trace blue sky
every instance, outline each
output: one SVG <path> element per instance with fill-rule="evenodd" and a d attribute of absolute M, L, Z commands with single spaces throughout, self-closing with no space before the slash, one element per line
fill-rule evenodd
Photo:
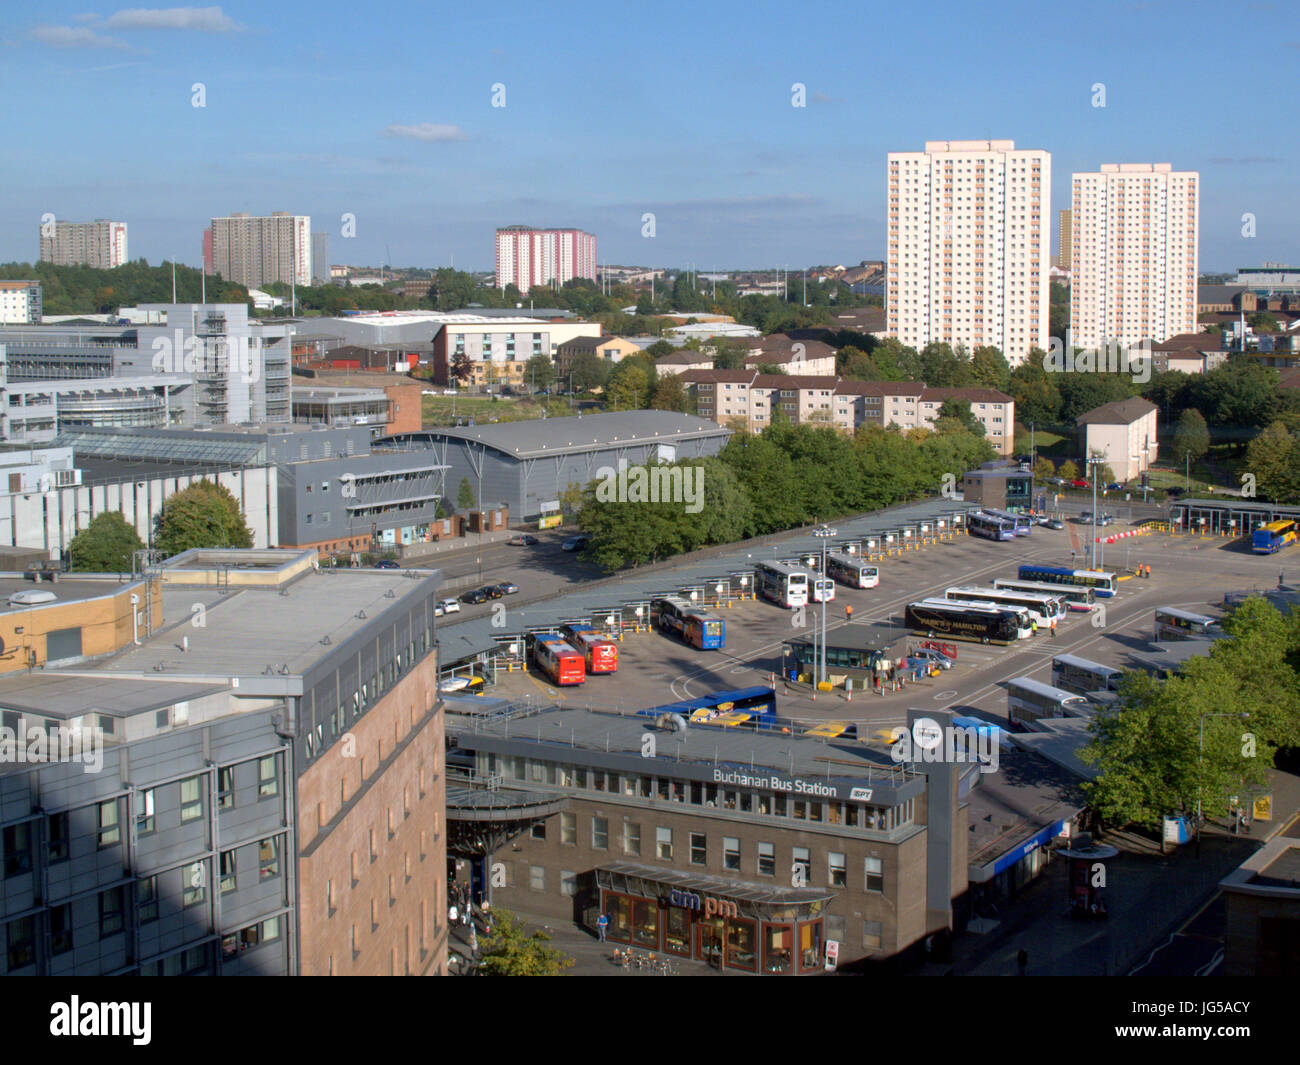
<path fill-rule="evenodd" d="M 36 259 L 40 216 L 128 221 L 131 256 L 199 263 L 207 219 L 236 211 L 309 213 L 315 229 L 330 229 L 332 262 L 492 268 L 492 230 L 503 224 L 572 225 L 597 233 L 601 262 L 732 268 L 860 261 L 883 257 L 885 153 L 920 149 L 927 139 L 1003 138 L 1053 153 L 1053 212 L 1068 205 L 1069 173 L 1109 162 L 1167 162 L 1202 175 L 1201 262 L 1204 271 L 1300 259 L 1297 147 L 1288 123 L 1300 94 L 1300 32 L 1288 3 L 1220 4 L 1154 0 L 1081 4 L 895 5 L 756 3 L 560 4 L 321 4 L 299 0 L 166 9 L 91 8 L 85 0 L 49 0 L 12 11 L 0 36 L 0 85 L 7 93 L 0 172 L 0 261 Z M 340 237 L 342 214 L 356 215 L 356 237 Z M 791 106 L 795 82 L 806 85 L 807 107 Z M 640 234 L 647 210 L 657 217 L 653 240 Z M 1245 212 L 1255 214 L 1256 237 L 1241 236 Z M 206 107 L 191 106 L 195 82 L 205 85 Z M 1097 82 L 1105 84 L 1106 107 L 1091 106 Z M 505 107 L 491 106 L 496 83 L 505 85 Z"/>

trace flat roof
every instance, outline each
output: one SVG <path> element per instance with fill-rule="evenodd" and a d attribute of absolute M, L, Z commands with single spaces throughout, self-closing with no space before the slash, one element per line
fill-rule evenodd
<path fill-rule="evenodd" d="M 1278 836 L 1269 841 L 1220 882 L 1220 887 L 1234 893 L 1289 900 L 1300 905 L 1300 839 Z"/>
<path fill-rule="evenodd" d="M 68 577 L 61 574 L 56 582 L 43 581 L 38 584 L 17 574 L 0 574 L 0 614 L 15 614 L 75 602 L 113 595 L 123 590 L 126 584 L 140 584 L 142 579 L 122 581 L 114 577 L 95 580 L 83 578 Z M 9 599 L 15 592 L 52 592 L 57 599 L 51 602 L 25 605 L 11 605 Z"/>
<path fill-rule="evenodd" d="M 118 718 L 127 718 L 220 692 L 228 688 L 228 684 L 193 680 L 156 678 L 118 678 L 100 675 L 63 676 L 57 670 L 0 677 L 0 708 L 18 711 L 28 715 L 60 719 L 77 717 L 90 711 Z"/>

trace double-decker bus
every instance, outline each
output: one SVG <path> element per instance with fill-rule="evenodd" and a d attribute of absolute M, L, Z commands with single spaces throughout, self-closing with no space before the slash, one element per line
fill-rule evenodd
<path fill-rule="evenodd" d="M 1015 616 L 1017 621 L 1017 638 L 1024 639 L 1033 636 L 1035 622 L 1028 608 L 1007 604 L 1003 605 L 976 600 L 952 599 L 937 596 L 922 600 L 922 603 L 942 605 L 950 604 L 965 608 L 976 608 L 1007 612 Z"/>
<path fill-rule="evenodd" d="M 984 512 L 975 512 L 967 516 L 967 530 L 969 534 L 993 540 L 1006 541 L 1015 540 L 1015 527 L 1014 522 L 1009 522 L 1003 519 L 994 517 Z"/>
<path fill-rule="evenodd" d="M 1220 635 L 1222 631 L 1217 620 L 1211 617 L 1176 608 L 1162 607 L 1156 609 L 1154 619 L 1155 639 L 1184 639 L 1192 637 L 1214 637 Z"/>
<path fill-rule="evenodd" d="M 948 599 L 991 603 L 995 605 L 1027 608 L 1033 620 L 1041 626 L 1049 626 L 1053 620 L 1060 621 L 1065 617 L 1066 609 L 1059 595 L 1036 593 L 1015 592 L 994 587 L 959 586 L 946 589 L 944 596 Z"/>
<path fill-rule="evenodd" d="M 1020 565 L 1018 572 L 1018 579 L 1044 583 L 1090 588 L 1097 597 L 1108 598 L 1116 595 L 1117 581 L 1114 573 L 1105 571 L 1089 570 L 1082 570 L 1033 564 Z"/>
<path fill-rule="evenodd" d="M 682 597 L 667 596 L 653 599 L 650 604 L 650 620 L 663 632 L 672 633 L 689 645 L 699 649 L 720 649 L 725 646 L 725 622 L 715 615 L 701 610 Z"/>
<path fill-rule="evenodd" d="M 856 556 L 839 553 L 829 553 L 827 560 L 827 576 L 853 588 L 864 589 L 876 588 L 879 584 L 879 570 L 877 566 L 866 563 Z"/>
<path fill-rule="evenodd" d="M 1076 611 L 1090 611 L 1095 603 L 1095 593 L 1091 587 L 1054 584 L 1043 582 L 998 578 L 993 581 L 993 587 L 1000 590 L 1053 595 L 1060 598 L 1068 609 Z"/>
<path fill-rule="evenodd" d="M 932 600 L 906 604 L 905 624 L 915 634 L 927 637 L 941 635 L 949 639 L 975 641 L 986 643 L 1010 644 L 1020 637 L 1020 620 L 1015 612 L 982 606 L 965 606 L 945 600 Z"/>
<path fill-rule="evenodd" d="M 1300 529 L 1294 520 L 1284 519 L 1268 523 L 1256 528 L 1252 535 L 1252 549 L 1254 553 L 1271 554 L 1295 542 L 1300 536 Z"/>
<path fill-rule="evenodd" d="M 818 577 L 813 579 L 812 590 L 812 598 L 814 602 L 831 602 L 835 600 L 835 581 L 827 577 Z"/>
<path fill-rule="evenodd" d="M 755 592 L 782 607 L 791 608 L 807 605 L 810 593 L 810 574 L 804 569 L 774 561 L 759 563 L 755 570 Z"/>
<path fill-rule="evenodd" d="M 584 655 L 576 650 L 555 633 L 530 635 L 532 656 L 536 666 L 557 685 L 565 686 L 585 683 L 586 676 Z"/>
<path fill-rule="evenodd" d="M 619 652 L 618 643 L 599 630 L 587 624 L 569 624 L 561 627 L 560 634 L 570 645 L 583 654 L 587 673 L 592 674 L 612 673 L 617 671 Z"/>
<path fill-rule="evenodd" d="M 1007 689 L 1009 718 L 1012 726 L 1024 728 L 1040 718 L 1085 717 L 1093 713 L 1094 707 L 1085 697 L 1026 677 L 1009 680 Z"/>
<path fill-rule="evenodd" d="M 1124 671 L 1072 655 L 1057 655 L 1052 660 L 1052 682 L 1054 686 L 1086 696 L 1090 693 L 1105 691 L 1117 692 Z"/>
<path fill-rule="evenodd" d="M 991 517 L 1012 523 L 1016 537 L 1026 537 L 1032 534 L 1033 521 L 1029 516 L 996 509 L 989 509 L 982 512 Z"/>

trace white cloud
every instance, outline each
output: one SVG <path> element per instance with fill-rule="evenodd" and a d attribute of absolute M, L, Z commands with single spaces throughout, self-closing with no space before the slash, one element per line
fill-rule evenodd
<path fill-rule="evenodd" d="M 127 44 L 119 39 L 100 34 L 88 28 L 78 28 L 48 25 L 34 27 L 30 32 L 31 38 L 52 47 L 68 49 L 77 48 L 110 48 L 122 50 L 130 50 Z"/>
<path fill-rule="evenodd" d="M 108 16 L 103 25 L 110 29 L 164 29 L 187 30 L 208 33 L 223 33 L 240 31 L 244 28 L 224 13 L 219 5 L 205 8 L 183 7 L 163 9 L 125 9 Z"/>
<path fill-rule="evenodd" d="M 437 142 L 467 140 L 465 133 L 456 125 L 425 123 L 411 125 L 391 124 L 382 131 L 384 136 L 419 140 L 426 142 Z"/>

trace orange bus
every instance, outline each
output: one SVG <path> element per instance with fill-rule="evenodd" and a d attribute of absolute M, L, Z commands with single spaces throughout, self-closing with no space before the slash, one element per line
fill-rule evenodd
<path fill-rule="evenodd" d="M 537 666 L 558 686 L 584 684 L 586 677 L 584 655 L 569 645 L 557 634 L 536 634 L 531 637 L 533 658 Z"/>
<path fill-rule="evenodd" d="M 560 630 L 560 635 L 573 647 L 584 655 L 586 671 L 590 674 L 613 673 L 617 671 L 619 647 L 617 643 L 589 625 L 577 624 L 564 625 Z"/>

